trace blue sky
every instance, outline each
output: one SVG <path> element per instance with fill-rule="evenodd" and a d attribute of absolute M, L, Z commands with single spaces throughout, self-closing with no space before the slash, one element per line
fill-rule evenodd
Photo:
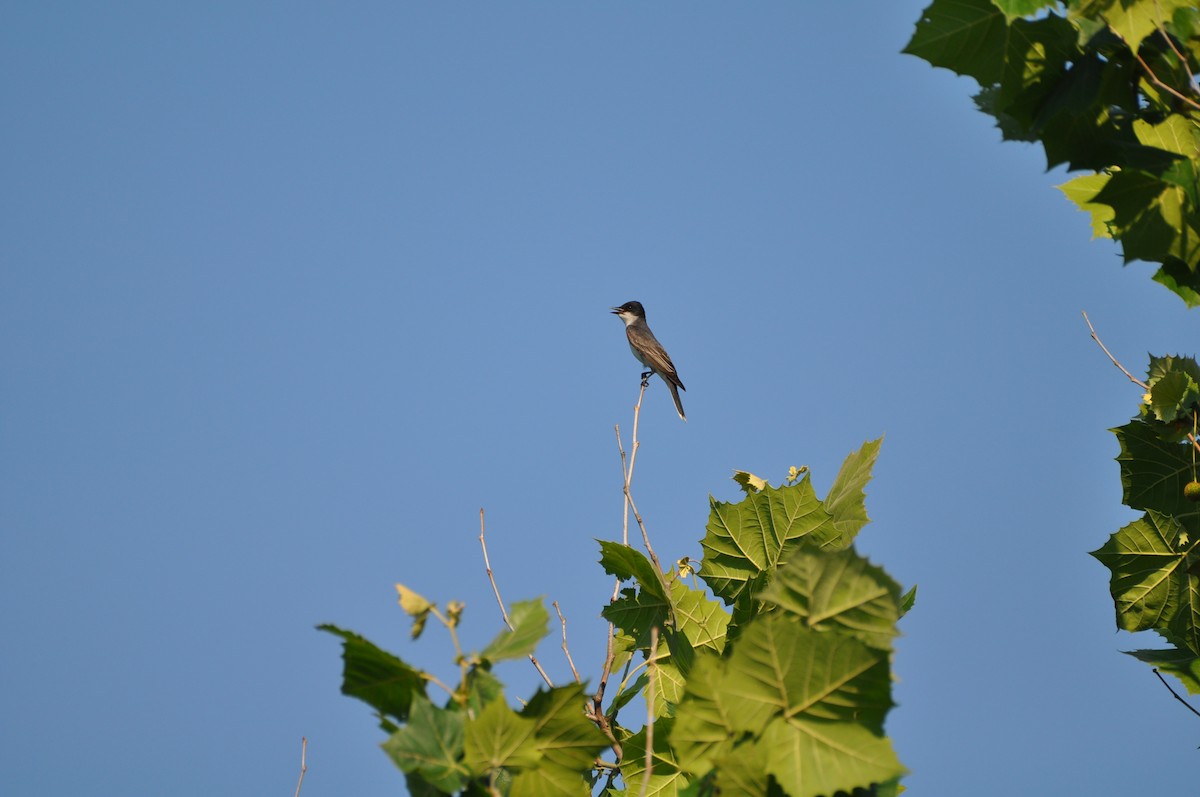
<path fill-rule="evenodd" d="M 600 609 L 612 585 L 597 565 L 596 538 L 619 539 L 622 497 L 613 425 L 629 428 L 639 372 L 609 307 L 638 298 L 687 385 L 685 425 L 656 381 L 643 409 L 636 495 L 661 558 L 699 557 L 709 496 L 735 501 L 734 468 L 781 482 L 789 465 L 809 464 L 822 495 L 847 452 L 884 433 L 859 548 L 920 595 L 895 659 L 897 707 L 887 725 L 916 795 L 1183 792 L 1194 788 L 1198 727 L 1144 666 L 1117 651 L 1157 644 L 1115 633 L 1105 569 L 1085 555 L 1135 515 L 1121 505 L 1113 427 L 1133 414 L 1139 396 L 1089 339 L 1079 311 L 1087 310 L 1112 351 L 1137 373 L 1152 353 L 1194 352 L 1195 318 L 1138 263 L 1127 268 L 1056 189 L 1038 148 L 1005 143 L 969 100 L 973 85 L 900 53 L 924 2 L 880 4 L 224 3 L 9 4 L 0 14 L 0 99 L 3 103 L 0 208 L 0 532 L 3 536 L 0 768 L 9 794 L 262 794 L 294 789 L 301 735 L 310 739 L 305 795 L 392 795 L 404 789 L 366 706 L 339 694 L 340 646 L 312 626 L 330 621 L 359 631 L 421 666 L 449 672 L 450 643 L 433 629 L 415 646 L 394 597 L 398 580 L 436 601 L 465 600 L 465 643 L 480 648 L 501 626 L 478 551 L 478 508 L 486 508 L 491 560 L 505 598 L 559 600 L 577 664 L 594 678 L 603 657 Z M 499 668 L 515 699 L 537 687 L 531 667 L 515 662 Z M 540 656 L 557 679 L 569 674 L 552 636 Z"/>

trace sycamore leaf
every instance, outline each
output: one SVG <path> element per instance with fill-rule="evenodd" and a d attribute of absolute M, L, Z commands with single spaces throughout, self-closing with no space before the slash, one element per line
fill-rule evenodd
<path fill-rule="evenodd" d="M 681 789 L 688 785 L 688 777 L 678 768 L 674 754 L 667 742 L 671 734 L 674 720 L 668 717 L 657 720 L 654 725 L 652 767 L 649 783 L 644 793 L 651 797 L 677 797 Z M 627 785 L 629 794 L 640 794 L 646 771 L 646 728 L 642 729 L 622 742 L 623 754 L 621 769 L 623 779 Z"/>
<path fill-rule="evenodd" d="M 464 739 L 464 764 L 475 777 L 483 777 L 498 769 L 524 768 L 536 766 L 541 758 L 534 740 L 535 721 L 521 717 L 511 710 L 504 700 L 495 700 L 487 705 L 477 717 L 466 724 Z"/>
<path fill-rule="evenodd" d="M 1157 420 L 1166 423 L 1172 422 L 1181 417 L 1190 420 L 1197 402 L 1200 398 L 1200 384 L 1190 375 L 1181 371 L 1175 371 L 1156 381 L 1150 388 L 1151 401 L 1150 406 Z"/>
<path fill-rule="evenodd" d="M 1011 21 L 1019 17 L 1027 16 L 1035 13 L 1046 7 L 1058 5 L 1056 0 L 993 0 L 993 3 L 1005 13 L 1007 19 Z"/>
<path fill-rule="evenodd" d="M 1074 178 L 1058 186 L 1063 193 L 1082 210 L 1087 212 L 1091 215 L 1093 238 L 1112 238 L 1109 226 L 1116 214 L 1109 205 L 1092 201 L 1109 180 L 1109 174 L 1097 173 Z"/>
<path fill-rule="evenodd" d="M 1183 496 L 1184 485 L 1191 480 L 1192 468 L 1190 444 L 1164 440 L 1150 423 L 1135 420 L 1121 427 L 1112 429 L 1120 444 L 1120 452 L 1117 458 L 1120 468 L 1123 491 L 1123 503 L 1136 510 L 1150 510 L 1172 517 L 1181 522 L 1196 536 L 1200 530 L 1200 505 L 1189 502 Z"/>
<path fill-rule="evenodd" d="M 684 581 L 677 579 L 671 583 L 671 593 L 677 630 L 685 635 L 693 648 L 703 647 L 718 653 L 723 651 L 730 618 L 729 613 L 720 602 L 709 598 L 704 591 L 692 588 Z"/>
<path fill-rule="evenodd" d="M 758 493 L 747 495 L 739 504 L 726 503 L 710 499 L 711 508 L 705 536 L 701 542 L 705 554 L 700 575 L 716 596 L 728 603 L 734 603 L 744 594 L 751 596 L 769 580 L 769 573 L 777 566 L 786 548 L 795 548 L 804 537 L 818 544 L 836 544 L 839 536 L 831 516 L 813 491 L 810 473 L 795 484 L 779 487 L 769 487 Z"/>
<path fill-rule="evenodd" d="M 459 711 L 435 708 L 425 697 L 419 697 L 413 701 L 408 725 L 396 732 L 383 743 L 382 748 L 404 772 L 418 774 L 430 785 L 445 793 L 453 793 L 462 789 L 470 774 L 460 760 L 463 750 L 464 714 Z"/>
<path fill-rule="evenodd" d="M 882 733 L 883 719 L 891 705 L 888 654 L 842 634 L 814 631 L 786 614 L 771 614 L 751 622 L 726 659 L 706 654 L 697 658 L 670 738 L 682 770 L 700 775 L 729 760 L 729 755 L 751 754 L 747 745 L 765 747 L 771 772 L 790 794 L 816 795 L 851 790 L 877 780 L 896 778 L 903 772 Z M 798 776 L 797 766 L 805 767 L 803 787 L 798 791 L 789 790 L 785 778 Z"/>
<path fill-rule="evenodd" d="M 1162 672 L 1173 675 L 1181 682 L 1190 694 L 1200 694 L 1200 656 L 1190 651 L 1173 648 L 1174 649 L 1126 651 L 1127 654 L 1153 666 Z"/>
<path fill-rule="evenodd" d="M 330 624 L 322 624 L 317 628 L 343 638 L 344 663 L 342 693 L 359 699 L 371 705 L 379 714 L 382 726 L 390 733 L 398 729 L 397 723 L 407 720 L 412 701 L 417 697 L 425 698 L 425 680 L 422 673 L 394 655 L 383 650 L 359 635 Z"/>
<path fill-rule="evenodd" d="M 834 723 L 802 717 L 779 718 L 771 722 L 758 745 L 766 749 L 768 757 L 767 768 L 790 797 L 819 797 L 836 793 L 847 793 L 870 788 L 872 784 L 899 778 L 906 771 L 897 758 L 888 739 L 855 723 Z"/>
<path fill-rule="evenodd" d="M 549 632 L 549 615 L 541 599 L 514 603 L 510 612 L 510 618 L 513 627 L 500 632 L 480 655 L 484 660 L 493 661 L 525 657 L 533 653 L 537 645 Z"/>
<path fill-rule="evenodd" d="M 656 571 L 649 559 L 639 551 L 627 545 L 608 541 L 600 541 L 601 555 L 600 563 L 606 572 L 622 580 L 634 580 L 642 591 L 667 603 L 667 597 L 663 589 L 661 576 Z"/>
<path fill-rule="evenodd" d="M 1123 527 L 1092 555 L 1111 570 L 1110 589 L 1116 608 L 1116 621 L 1119 628 L 1129 631 L 1163 629 L 1195 654 L 1200 655 L 1200 576 L 1189 571 L 1189 565 L 1196 560 L 1196 543 L 1183 545 L 1180 538 L 1182 528 L 1175 519 L 1150 510 L 1144 517 Z"/>
<path fill-rule="evenodd" d="M 796 616 L 808 627 L 820 630 L 836 630 L 858 638 L 873 647 L 889 651 L 893 639 L 897 634 L 896 624 L 901 614 L 900 586 L 880 568 L 872 565 L 863 557 L 851 550 L 830 553 L 802 550 L 793 556 L 786 566 L 781 568 L 772 584 L 761 596 L 763 600 L 777 604 L 780 609 Z"/>
<path fill-rule="evenodd" d="M 982 87 L 999 82 L 1007 38 L 1007 27 L 1004 13 L 988 0 L 935 0 L 923 12 L 912 37 L 903 52 L 918 56 L 936 67 L 943 67 L 961 75 L 973 77 Z"/>
<path fill-rule="evenodd" d="M 586 718 L 581 708 L 586 700 L 583 684 L 575 683 L 567 686 L 538 691 L 521 712 L 521 717 L 532 719 L 535 744 L 543 758 L 541 766 L 545 768 L 559 768 L 576 778 L 582 773 L 589 771 L 596 757 L 610 743 L 601 731 Z"/>
<path fill-rule="evenodd" d="M 869 481 L 883 438 L 867 442 L 845 459 L 824 502 L 825 509 L 829 512 L 840 537 L 839 544 L 844 547 L 850 543 L 869 519 L 866 509 L 864 488 Z"/>
<path fill-rule="evenodd" d="M 1158 26 L 1172 18 L 1173 11 L 1177 8 L 1191 6 L 1195 0 L 1089 0 L 1085 2 L 1073 3 L 1070 12 L 1072 17 L 1082 16 L 1091 19 L 1102 19 L 1131 49 L 1137 49 L 1145 38 L 1155 32 Z"/>

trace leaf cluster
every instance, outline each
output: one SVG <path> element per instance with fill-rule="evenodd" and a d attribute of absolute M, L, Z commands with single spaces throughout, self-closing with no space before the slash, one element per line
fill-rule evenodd
<path fill-rule="evenodd" d="M 617 682 L 598 715 L 605 689 L 586 697 L 581 683 L 540 690 L 520 711 L 510 708 L 490 668 L 495 661 L 528 656 L 547 632 L 548 618 L 540 601 L 514 604 L 508 628 L 480 653 L 463 654 L 453 633 L 462 613 L 447 612 L 400 586 L 401 607 L 413 618 L 415 637 L 433 615 L 451 630 L 460 675 L 457 686 L 448 685 L 355 634 L 330 625 L 320 627 L 343 638 L 343 692 L 371 704 L 389 736 L 382 747 L 405 774 L 413 795 L 586 795 L 594 793 L 697 796 L 719 794 L 771 795 L 898 794 L 903 770 L 883 730 L 891 699 L 891 657 L 897 622 L 914 602 L 887 574 L 854 551 L 853 539 L 868 521 L 864 490 L 881 443 L 876 439 L 848 457 L 824 500 L 816 497 L 807 469 L 793 469 L 779 488 L 747 473 L 738 478 L 747 495 L 735 504 L 712 500 L 699 564 L 684 558 L 676 569 L 664 574 L 643 553 L 621 543 L 600 541 L 600 563 L 622 586 L 601 613 L 613 626 L 612 658 L 605 668 Z M 449 695 L 437 706 L 426 691 L 433 682 Z"/>
<path fill-rule="evenodd" d="M 1200 63 L 1200 12 L 1193 0 L 1074 0 L 1064 3 L 1041 0 L 935 0 L 923 13 L 904 52 L 978 81 L 977 106 L 994 117 L 1005 139 L 1041 143 L 1050 168 L 1065 163 L 1069 169 L 1091 171 L 1060 186 L 1067 197 L 1091 215 L 1094 235 L 1120 241 L 1125 262 L 1140 260 L 1160 264 L 1154 278 L 1194 307 L 1200 302 L 1200 99 L 1195 79 Z"/>
<path fill-rule="evenodd" d="M 1171 645 L 1171 649 L 1134 651 L 1132 655 L 1178 677 L 1191 693 L 1200 693 L 1200 505 L 1188 485 L 1197 480 L 1197 427 L 1200 422 L 1200 368 L 1193 357 L 1151 357 L 1146 391 L 1137 417 L 1113 431 L 1120 445 L 1119 461 L 1124 504 L 1145 514 L 1119 530 L 1093 555 L 1110 570 L 1110 590 L 1115 606 L 1117 627 L 1129 631 L 1155 630 Z"/>

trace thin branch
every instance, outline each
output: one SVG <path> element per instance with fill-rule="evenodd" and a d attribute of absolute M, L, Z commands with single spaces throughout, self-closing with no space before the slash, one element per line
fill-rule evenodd
<path fill-rule="evenodd" d="M 1134 383 L 1138 385 L 1144 390 L 1149 390 L 1149 386 L 1144 382 L 1135 377 L 1116 359 L 1102 342 L 1098 336 L 1086 312 L 1082 313 L 1089 329 L 1091 338 L 1095 341 L 1110 360 L 1122 373 Z"/>
<path fill-rule="evenodd" d="M 576 682 L 579 683 L 581 680 L 568 647 L 566 628 L 566 621 L 557 601 L 553 601 L 552 604 L 555 609 L 560 621 L 562 632 L 562 649 L 567 659 Z"/>
<path fill-rule="evenodd" d="M 647 718 L 645 741 L 645 764 L 639 797 L 646 797 L 648 791 L 653 768 L 653 736 L 655 716 L 653 706 L 657 681 L 657 649 L 659 641 L 659 629 L 656 625 L 651 627 L 651 640 L 648 661 L 648 680 L 646 696 Z"/>
<path fill-rule="evenodd" d="M 307 770 L 306 759 L 306 755 L 307 741 L 306 737 L 302 737 L 302 743 L 301 760 L 300 773 L 295 792 L 295 797 L 299 797 L 303 781 Z"/>
<path fill-rule="evenodd" d="M 1200 103 L 1194 99 L 1185 95 L 1160 79 L 1142 57 L 1139 52 L 1135 51 L 1133 53 L 1137 61 L 1153 84 L 1196 110 L 1200 110 Z"/>
<path fill-rule="evenodd" d="M 486 571 L 491 584 L 504 621 L 508 628 L 515 631 L 514 627 L 507 612 L 496 583 L 491 566 L 485 539 L 484 509 L 480 508 L 480 531 L 479 540 L 481 544 Z M 533 654 L 529 654 L 528 658 L 549 687 L 554 688 L 554 684 Z"/>
<path fill-rule="evenodd" d="M 1183 704 L 1190 711 L 1200 717 L 1200 710 L 1198 710 L 1181 697 L 1170 685 L 1162 675 L 1157 667 L 1152 669 L 1154 673 L 1177 701 Z"/>

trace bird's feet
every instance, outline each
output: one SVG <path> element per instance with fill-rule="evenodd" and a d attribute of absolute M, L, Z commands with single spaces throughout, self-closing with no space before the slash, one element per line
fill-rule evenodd
<path fill-rule="evenodd" d="M 649 379 L 653 375 L 654 371 L 650 370 L 642 373 L 641 376 L 641 387 L 645 388 L 648 387 Z"/>

